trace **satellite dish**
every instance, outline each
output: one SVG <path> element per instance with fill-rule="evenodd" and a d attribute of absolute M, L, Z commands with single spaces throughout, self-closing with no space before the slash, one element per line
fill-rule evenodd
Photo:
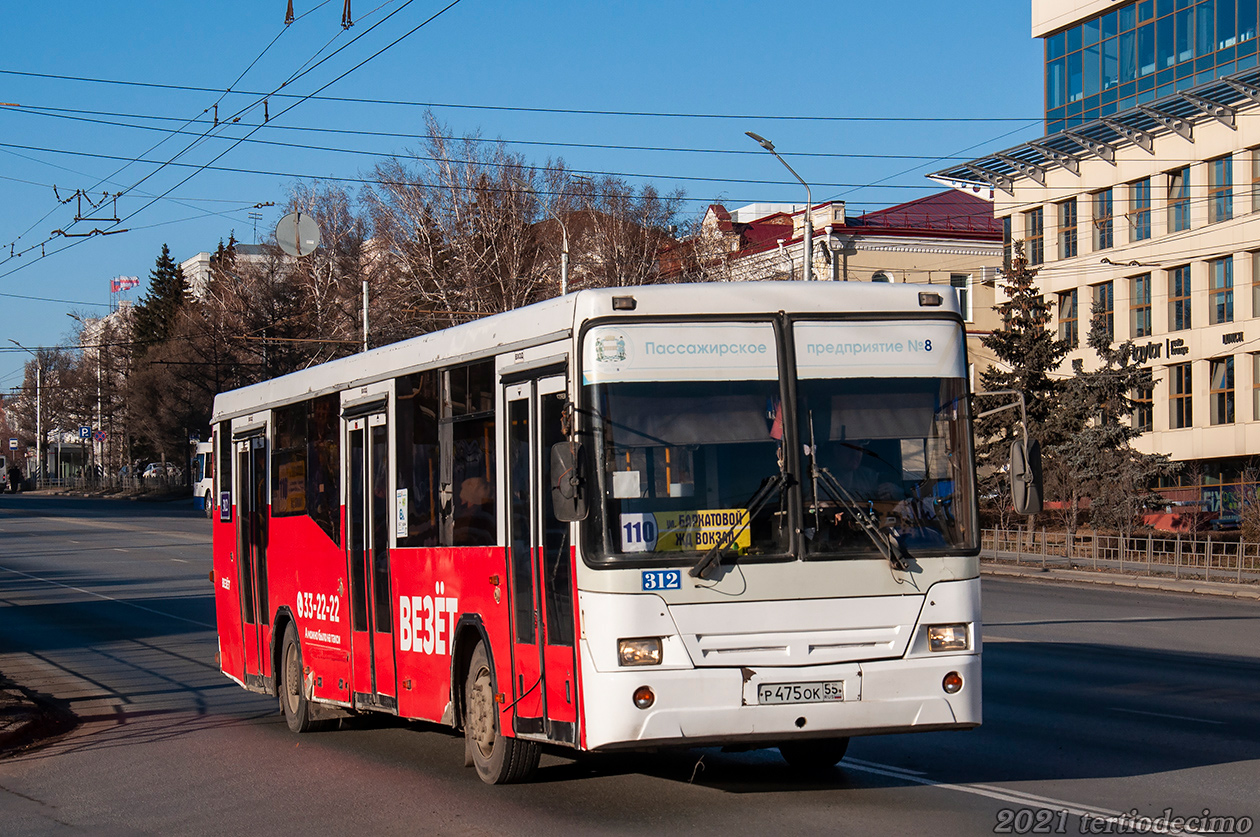
<path fill-rule="evenodd" d="M 289 256 L 300 257 L 309 255 L 317 249 L 320 243 L 320 239 L 318 227 L 313 217 L 299 212 L 294 212 L 284 216 L 277 225 L 275 235 L 278 246 Z"/>

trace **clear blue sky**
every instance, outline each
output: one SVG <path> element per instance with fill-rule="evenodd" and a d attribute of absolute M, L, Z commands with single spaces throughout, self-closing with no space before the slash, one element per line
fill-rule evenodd
<path fill-rule="evenodd" d="M 1030 38 L 1028 0 L 755 3 L 749 2 L 500 2 L 461 0 L 443 14 L 322 91 L 323 96 L 467 106 L 433 108 L 452 131 L 530 143 L 512 146 L 534 164 L 562 156 L 571 169 L 618 173 L 664 190 L 685 189 L 688 215 L 702 212 L 707 203 L 804 202 L 801 188 L 776 161 L 742 134 L 749 129 L 770 138 L 813 187 L 815 201 L 842 197 L 854 212 L 883 207 L 937 190 L 923 175 L 946 166 L 951 155 L 970 159 L 1041 135 L 1041 43 Z M 138 299 L 164 242 L 178 261 L 214 247 L 234 230 L 239 241 L 253 241 L 253 204 L 281 203 L 297 180 L 322 177 L 359 178 L 381 157 L 421 147 L 420 140 L 295 130 L 312 128 L 423 134 L 423 106 L 306 100 L 272 98 L 265 129 L 257 95 L 344 47 L 284 89 L 302 96 L 314 92 L 422 23 L 450 0 L 353 0 L 354 27 L 341 30 L 342 1 L 294 0 L 297 22 L 284 28 L 285 0 L 201 2 L 67 2 L 7 4 L 1 70 L 0 120 L 0 393 L 20 384 L 25 354 L 11 350 L 10 337 L 30 347 L 61 344 L 75 325 L 66 313 L 91 316 L 106 312 L 110 277 L 136 274 L 144 283 L 126 298 Z M 52 186 L 63 199 L 77 190 L 127 192 L 116 204 L 122 224 L 74 221 L 75 203 L 59 204 Z M 246 108 L 238 125 L 212 130 L 206 112 L 221 96 L 214 92 L 87 82 L 18 73 L 246 91 L 221 97 L 220 119 Z M 535 112 L 502 108 L 719 115 L 715 118 Z M 54 230 L 88 231 L 126 227 L 117 235 L 53 239 L 39 248 Z M 260 240 L 274 227 L 279 211 L 268 207 L 258 225 Z M 562 147 L 547 142 L 697 151 Z M 214 166 L 244 171 L 197 170 L 226 151 Z M 255 140 L 342 149 L 325 150 L 260 143 Z"/>

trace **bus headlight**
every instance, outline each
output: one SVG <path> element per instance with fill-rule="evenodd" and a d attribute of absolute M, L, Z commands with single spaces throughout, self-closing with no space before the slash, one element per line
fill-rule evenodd
<path fill-rule="evenodd" d="M 618 639 L 618 657 L 621 666 L 635 666 L 658 665 L 662 662 L 662 639 L 657 637 L 650 637 L 646 638 Z"/>
<path fill-rule="evenodd" d="M 944 625 L 927 626 L 929 646 L 930 652 L 961 651 L 968 650 L 969 646 L 967 624 L 952 624 Z"/>

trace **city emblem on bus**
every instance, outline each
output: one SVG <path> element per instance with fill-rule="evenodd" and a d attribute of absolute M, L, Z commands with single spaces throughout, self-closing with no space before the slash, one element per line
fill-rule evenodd
<path fill-rule="evenodd" d="M 615 334 L 600 336 L 595 342 L 596 362 L 622 362 L 627 359 L 625 335 Z"/>

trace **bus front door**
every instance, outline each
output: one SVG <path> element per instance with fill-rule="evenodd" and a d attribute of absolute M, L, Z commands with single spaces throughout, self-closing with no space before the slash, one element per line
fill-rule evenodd
<path fill-rule="evenodd" d="M 551 445 L 563 440 L 562 423 L 567 400 L 564 376 L 553 376 L 506 387 L 507 421 L 508 541 L 512 604 L 514 729 L 519 733 L 565 743 L 577 743 L 577 699 L 570 525 L 555 520 L 547 476 Z"/>
<path fill-rule="evenodd" d="M 386 414 L 381 412 L 347 419 L 348 440 L 346 470 L 349 486 L 347 501 L 347 557 L 349 566 L 351 626 L 352 688 L 354 705 L 362 708 L 396 711 L 397 703 L 389 563 L 389 453 Z"/>
<path fill-rule="evenodd" d="M 235 441 L 237 465 L 236 471 L 238 507 L 236 519 L 238 560 L 238 586 L 241 609 L 245 685 L 256 689 L 265 688 L 271 674 L 270 647 L 270 608 L 268 596 L 267 551 L 269 528 L 269 499 L 267 487 L 267 448 L 265 435 L 256 435 Z"/>

